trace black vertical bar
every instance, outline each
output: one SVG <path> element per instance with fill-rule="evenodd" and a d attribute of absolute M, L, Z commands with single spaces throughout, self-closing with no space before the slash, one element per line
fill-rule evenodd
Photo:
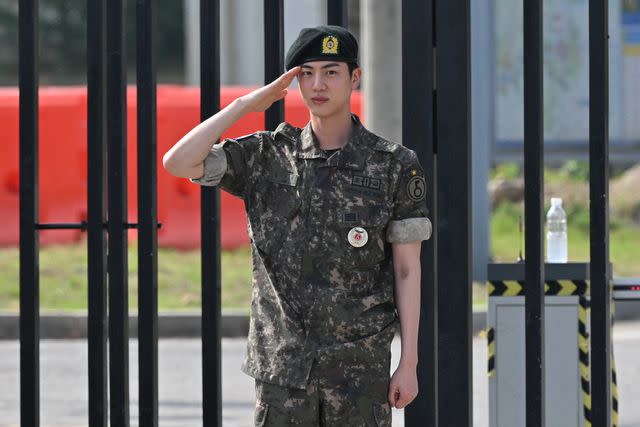
<path fill-rule="evenodd" d="M 156 4 L 155 0 L 138 0 L 136 4 L 137 106 L 137 157 L 138 175 L 137 179 L 138 191 L 138 330 L 139 352 L 138 362 L 139 372 L 139 422 L 141 427 L 156 427 L 158 423 L 158 353 L 157 306 L 157 165 L 156 110 L 156 59 L 155 50 Z"/>
<path fill-rule="evenodd" d="M 543 206 L 543 97 L 542 4 L 541 0 L 524 0 L 523 17 L 524 45 L 524 118 L 524 138 L 525 196 L 525 334 L 526 362 L 525 374 L 526 382 L 526 426 L 531 427 L 541 427 L 545 426 L 544 383 L 544 270 L 542 230 Z"/>
<path fill-rule="evenodd" d="M 608 124 L 609 111 L 608 76 L 608 0 L 589 0 L 589 71 L 590 79 L 589 88 L 590 108 L 589 115 L 590 153 L 590 265 L 591 287 L 591 324 L 592 332 L 591 343 L 592 365 L 592 426 L 597 427 L 610 427 L 611 421 L 611 328 L 610 305 L 611 301 L 609 261 L 609 234 L 608 191 L 609 170 L 608 147 L 609 143 Z"/>
<path fill-rule="evenodd" d="M 426 22 L 428 27 L 433 21 L 433 0 L 418 2 L 402 0 L 402 130 L 402 143 L 416 152 L 424 168 L 427 181 L 427 202 L 431 221 L 434 229 L 436 228 L 435 171 L 435 141 L 429 136 L 434 135 L 434 67 L 433 49 L 423 48 L 434 44 L 432 31 L 424 31 Z M 415 400 L 405 409 L 405 424 L 409 426 L 428 425 L 433 426 L 437 425 L 437 404 L 438 400 L 437 385 L 437 328 L 436 257 L 435 251 L 437 234 L 433 233 L 431 240 L 423 244 L 421 255 L 422 275 L 420 321 L 418 341 L 418 363 L 417 368 L 419 393 Z"/>
<path fill-rule="evenodd" d="M 346 27 L 347 25 L 347 0 L 327 0 L 327 21 L 329 25 L 336 25 Z"/>
<path fill-rule="evenodd" d="M 470 15 L 470 0 L 438 0 L 435 9 L 436 34 L 437 142 L 437 211 L 438 225 L 437 229 L 438 329 L 438 426 L 471 426 L 473 421 L 472 389 L 472 307 L 471 288 L 472 284 L 471 183 L 471 166 Z"/>
<path fill-rule="evenodd" d="M 220 258 L 220 196 L 218 188 L 203 186 L 201 190 L 201 255 L 202 287 L 202 337 L 203 401 L 203 426 L 222 426 L 221 355 L 221 281 Z M 201 72 L 201 121 L 204 121 L 219 111 L 220 107 L 220 5 L 219 0 L 200 0 Z"/>
<path fill-rule="evenodd" d="M 36 226 L 38 219 L 38 57 L 38 0 L 21 0 L 19 4 L 19 121 L 20 143 L 19 173 L 20 177 L 19 193 L 20 203 L 20 304 L 20 402 L 21 426 L 38 426 L 40 409 L 39 398 L 39 238 Z"/>
<path fill-rule="evenodd" d="M 264 48 L 265 68 L 265 83 L 270 83 L 281 75 L 284 70 L 284 11 L 283 0 L 264 0 L 264 36 L 265 44 Z M 265 130 L 274 130 L 284 119 L 284 99 L 274 102 L 265 112 Z"/>
<path fill-rule="evenodd" d="M 108 159 L 108 203 L 109 223 L 108 227 L 109 317 L 110 409 L 111 425 L 120 427 L 129 425 L 128 313 L 128 273 L 127 250 L 127 230 L 125 226 L 127 219 L 126 158 L 126 63 L 125 40 L 125 0 L 110 0 L 107 5 L 107 83 Z"/>
<path fill-rule="evenodd" d="M 88 189 L 87 196 L 88 306 L 88 374 L 89 408 L 89 427 L 107 427 L 107 392 L 108 388 L 107 369 L 107 321 L 106 298 L 107 276 L 106 263 L 107 245 L 106 232 L 103 226 L 106 220 L 106 71 L 106 0 L 87 0 L 87 128 L 87 167 Z"/>

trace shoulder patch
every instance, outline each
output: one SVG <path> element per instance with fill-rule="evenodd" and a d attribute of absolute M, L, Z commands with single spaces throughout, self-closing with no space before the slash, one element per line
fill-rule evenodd
<path fill-rule="evenodd" d="M 426 190 L 426 182 L 424 176 L 416 174 L 412 174 L 414 175 L 408 180 L 406 187 L 406 192 L 408 197 L 413 201 L 417 202 L 422 200 L 425 198 Z M 417 171 L 413 170 L 412 173 Z"/>

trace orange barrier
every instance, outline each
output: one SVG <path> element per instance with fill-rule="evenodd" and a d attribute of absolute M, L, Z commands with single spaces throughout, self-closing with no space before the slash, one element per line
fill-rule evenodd
<path fill-rule="evenodd" d="M 85 87 L 44 87 L 39 90 L 39 142 L 40 222 L 78 222 L 86 219 L 87 167 L 87 103 Z M 200 207 L 199 186 L 168 174 L 162 166 L 161 157 L 173 144 L 199 123 L 200 89 L 173 85 L 159 85 L 157 92 L 158 202 L 158 218 L 163 225 L 158 234 L 159 245 L 185 249 L 200 247 Z M 0 88 L 0 121 L 3 131 L 2 155 L 0 160 L 0 246 L 13 246 L 19 243 L 19 171 L 18 88 Z M 248 244 L 244 206 L 242 200 L 221 191 L 221 246 L 226 249 Z M 137 145 L 136 98 L 136 87 L 127 87 L 127 153 L 129 222 L 137 222 L 137 184 L 136 149 Z M 297 90 L 292 90 L 287 97 L 285 115 L 287 122 L 302 128 L 308 120 L 308 112 Z M 244 117 L 228 130 L 222 137 L 241 136 L 264 128 L 264 114 L 251 113 Z M 61 243 L 80 240 L 81 231 L 46 230 L 41 232 L 41 244 Z M 252 88 L 226 87 L 221 90 L 221 103 L 224 107 L 234 99 L 249 92 Z M 360 115 L 363 98 L 357 91 L 352 98 L 352 110 Z M 134 239 L 137 233 L 131 229 L 129 236 Z"/>

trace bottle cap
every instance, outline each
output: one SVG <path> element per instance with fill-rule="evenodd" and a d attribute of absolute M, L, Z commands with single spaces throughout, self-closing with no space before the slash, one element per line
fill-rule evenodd
<path fill-rule="evenodd" d="M 551 205 L 554 206 L 562 206 L 562 198 L 554 197 L 552 197 L 551 200 Z"/>

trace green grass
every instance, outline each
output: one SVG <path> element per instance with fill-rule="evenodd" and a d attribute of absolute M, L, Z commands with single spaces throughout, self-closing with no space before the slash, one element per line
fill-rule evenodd
<path fill-rule="evenodd" d="M 40 254 L 40 302 L 42 310 L 85 310 L 87 305 L 87 268 L 86 243 L 42 247 Z M 182 251 L 160 248 L 158 258 L 158 302 L 160 310 L 182 310 L 199 308 L 201 303 L 200 274 L 200 251 Z M 251 268 L 249 247 L 232 251 L 223 251 L 222 256 L 222 307 L 227 308 L 249 308 L 251 291 Z M 0 310 L 18 310 L 19 253 L 17 248 L 1 248 L 0 253 L 0 291 Z M 132 310 L 136 310 L 138 285 L 137 270 L 137 248 L 131 245 L 128 258 L 129 268 L 129 305 Z"/>
<path fill-rule="evenodd" d="M 524 237 L 520 238 L 518 219 L 522 212 L 522 204 L 517 205 L 504 203 L 496 208 L 491 218 L 491 247 L 494 262 L 512 262 L 517 260 L 520 246 L 524 256 Z M 613 266 L 613 276 L 631 276 L 640 275 L 640 227 L 617 219 L 612 217 L 610 229 L 610 260 Z M 589 214 L 587 208 L 583 207 L 573 207 L 567 210 L 568 236 L 568 253 L 570 262 L 589 262 Z"/>
<path fill-rule="evenodd" d="M 42 310 L 86 310 L 87 292 L 87 272 L 86 241 L 74 244 L 43 247 L 40 253 L 40 302 Z M 166 311 L 198 309 L 201 303 L 200 274 L 200 251 L 182 251 L 160 248 L 158 260 L 159 309 Z M 232 251 L 222 251 L 222 308 L 240 308 L 249 311 L 251 294 L 251 262 L 249 247 Z M 522 204 L 503 203 L 496 208 L 491 217 L 491 251 L 494 262 L 512 262 L 517 259 L 520 245 L 518 219 L 523 209 Z M 619 219 L 611 218 L 610 253 L 614 276 L 627 276 L 640 275 L 640 227 Z M 17 310 L 19 302 L 19 256 L 17 248 L 0 248 L 0 310 Z M 568 221 L 569 261 L 589 262 L 589 214 L 586 206 L 572 205 L 567 209 Z M 132 244 L 129 253 L 129 265 L 130 309 L 135 312 L 137 305 L 137 248 Z M 484 284 L 473 283 L 473 302 L 475 310 L 487 305 Z M 503 171 L 506 176 L 515 171 Z"/>

